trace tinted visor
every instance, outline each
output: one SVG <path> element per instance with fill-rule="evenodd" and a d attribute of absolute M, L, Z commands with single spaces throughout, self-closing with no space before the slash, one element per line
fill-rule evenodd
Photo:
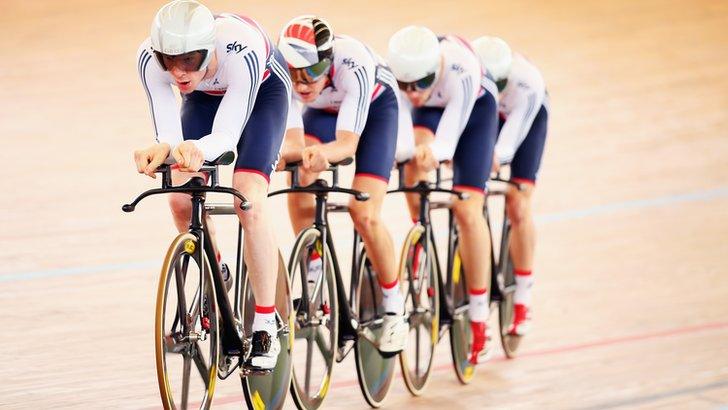
<path fill-rule="evenodd" d="M 413 82 L 403 82 L 398 80 L 398 85 L 400 90 L 407 92 L 408 91 L 423 91 L 429 88 L 434 84 L 436 76 L 435 71 L 418 80 Z"/>
<path fill-rule="evenodd" d="M 302 68 L 294 68 L 289 66 L 289 69 L 291 76 L 293 82 L 302 83 L 306 84 L 315 82 L 317 81 L 330 72 L 331 62 L 330 58 L 326 58 L 313 65 Z"/>
<path fill-rule="evenodd" d="M 208 50 L 197 50 L 188 53 L 177 55 L 171 55 L 163 54 L 157 51 L 154 51 L 155 56 L 165 71 L 169 71 L 175 67 L 180 70 L 188 72 L 195 71 L 200 71 L 201 67 L 207 56 Z"/>
<path fill-rule="evenodd" d="M 505 88 L 509 79 L 505 78 L 497 81 L 496 80 L 496 85 L 499 92 L 502 92 Z"/>

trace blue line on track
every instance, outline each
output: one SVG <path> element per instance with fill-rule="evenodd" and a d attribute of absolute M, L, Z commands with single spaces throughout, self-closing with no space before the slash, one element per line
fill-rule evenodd
<path fill-rule="evenodd" d="M 721 187 L 723 188 L 710 189 L 687 194 L 672 195 L 648 199 L 627 201 L 595 206 L 583 209 L 574 210 L 545 214 L 536 216 L 537 223 L 546 223 L 577 219 L 585 217 L 631 210 L 655 207 L 659 207 L 681 203 L 703 201 L 728 197 L 728 187 Z"/>
<path fill-rule="evenodd" d="M 728 186 L 712 189 L 685 194 L 671 195 L 648 199 L 617 202 L 581 209 L 546 214 L 536 215 L 536 222 L 540 224 L 570 220 L 622 211 L 665 206 L 681 203 L 704 201 L 728 197 Z M 0 273 L 0 283 L 30 280 L 40 278 L 71 276 L 116 271 L 154 268 L 159 266 L 161 260 L 97 265 L 93 266 L 64 268 L 23 272 L 16 272 Z"/>

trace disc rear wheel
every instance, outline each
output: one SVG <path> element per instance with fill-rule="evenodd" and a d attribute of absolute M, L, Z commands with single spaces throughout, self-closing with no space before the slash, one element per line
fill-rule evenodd
<path fill-rule="evenodd" d="M 272 372 L 266 375 L 253 375 L 245 377 L 240 377 L 246 402 L 249 408 L 256 409 L 279 409 L 283 407 L 291 379 L 292 351 L 294 334 L 293 327 L 293 310 L 291 301 L 290 284 L 285 264 L 279 251 L 275 302 L 278 336 L 281 348 L 276 365 Z M 243 289 L 243 320 L 245 336 L 252 337 L 252 325 L 255 312 L 255 302 L 248 274 L 245 279 L 245 285 Z"/>
<path fill-rule="evenodd" d="M 365 252 L 362 247 L 359 259 L 357 288 L 352 290 L 352 307 L 358 314 L 360 322 L 360 335 L 355 345 L 355 359 L 359 385 L 365 399 L 370 406 L 376 408 L 381 406 L 390 388 L 393 379 L 396 362 L 395 356 L 384 357 L 371 341 L 381 339 L 383 318 L 385 314 L 382 304 L 383 295 L 377 279 L 377 274 L 373 268 Z"/>

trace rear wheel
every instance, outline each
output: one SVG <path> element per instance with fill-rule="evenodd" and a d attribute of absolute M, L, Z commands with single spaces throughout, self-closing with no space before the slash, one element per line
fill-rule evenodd
<path fill-rule="evenodd" d="M 291 282 L 295 313 L 295 335 L 291 392 L 297 408 L 310 410 L 320 408 L 328 392 L 336 353 L 338 325 L 338 304 L 334 271 L 329 250 L 324 251 L 320 232 L 312 227 L 300 233 L 294 246 L 288 266 Z M 322 263 L 322 270 L 319 275 L 311 274 L 308 270 L 318 263 Z"/>
<path fill-rule="evenodd" d="M 253 375 L 241 378 L 245 399 L 249 408 L 258 409 L 279 409 L 283 407 L 291 379 L 292 351 L 294 334 L 293 323 L 294 319 L 288 274 L 282 257 L 279 251 L 275 302 L 278 333 L 281 349 L 276 366 L 270 374 L 264 375 Z M 243 289 L 243 320 L 245 334 L 252 336 L 252 326 L 254 315 L 255 301 L 249 281 L 249 275 L 246 275 L 245 285 Z"/>
<path fill-rule="evenodd" d="M 358 277 L 357 288 L 352 290 L 352 307 L 357 312 L 360 322 L 360 334 L 355 345 L 355 359 L 359 385 L 365 399 L 370 406 L 376 408 L 381 406 L 390 388 L 394 375 L 396 360 L 394 356 L 384 357 L 371 341 L 381 339 L 383 318 L 385 314 L 382 304 L 383 295 L 375 272 L 362 246 L 358 266 Z"/>
<path fill-rule="evenodd" d="M 198 257 L 198 239 L 190 233 L 183 233 L 174 240 L 169 249 L 162 268 L 158 287 L 155 320 L 155 349 L 157 376 L 162 403 L 166 409 L 209 408 L 214 394 L 219 353 L 219 327 L 217 305 L 209 262 L 205 254 L 201 262 Z M 204 290 L 200 292 L 201 266 L 204 266 Z"/>
<path fill-rule="evenodd" d="M 409 233 L 404 243 L 400 260 L 399 276 L 402 289 L 406 290 L 405 301 L 405 308 L 410 330 L 406 348 L 399 356 L 405 385 L 413 395 L 418 396 L 423 392 L 431 374 L 435 347 L 438 341 L 439 331 L 439 290 L 435 258 L 425 254 L 425 248 L 431 253 L 434 247 L 427 243 L 424 227 L 418 224 Z"/>
<path fill-rule="evenodd" d="M 464 269 L 462 265 L 459 249 L 456 241 L 452 265 L 452 269 L 448 282 L 448 290 L 451 296 L 454 310 L 453 315 L 453 321 L 449 333 L 450 338 L 451 354 L 456 375 L 459 381 L 464 384 L 468 384 L 472 380 L 475 370 L 475 366 L 471 363 L 470 358 L 473 337 L 470 325 L 470 320 L 468 312 L 469 298 Z"/>

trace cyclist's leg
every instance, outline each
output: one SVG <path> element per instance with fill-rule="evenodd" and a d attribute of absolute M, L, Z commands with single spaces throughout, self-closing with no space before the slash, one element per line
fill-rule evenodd
<path fill-rule="evenodd" d="M 421 107 L 414 110 L 412 117 L 414 132 L 415 145 L 428 144 L 434 140 L 436 130 L 443 112 L 443 108 L 431 107 Z M 421 171 L 416 161 L 412 160 L 405 167 L 405 183 L 409 186 L 413 185 L 419 181 L 427 179 L 427 173 Z M 419 194 L 409 193 L 405 195 L 412 220 L 416 220 L 419 215 Z"/>
<path fill-rule="evenodd" d="M 511 165 L 511 179 L 524 185 L 524 190 L 520 191 L 511 188 L 507 194 L 507 212 L 512 225 L 510 243 L 510 252 L 513 260 L 516 283 L 516 290 L 514 296 L 515 309 L 514 324 L 511 331 L 518 334 L 524 334 L 528 331 L 529 313 L 531 302 L 531 287 L 533 283 L 533 265 L 536 235 L 531 209 L 531 200 L 543 152 L 547 132 L 548 114 L 546 106 L 542 106 L 521 146 L 517 150 Z"/>
<path fill-rule="evenodd" d="M 335 140 L 335 134 L 336 114 L 317 109 L 306 109 L 303 114 L 303 118 L 306 146 L 321 144 Z M 313 224 L 315 212 L 315 202 L 313 194 L 300 194 L 289 194 L 287 199 L 289 215 L 294 232 L 296 234 Z M 313 183 L 318 177 L 320 173 L 311 173 L 299 168 L 299 183 L 303 186 Z"/>
<path fill-rule="evenodd" d="M 260 86 L 253 109 L 243 131 L 237 147 L 238 153 L 233 180 L 233 187 L 238 190 L 251 202 L 252 206 L 248 211 L 239 210 L 237 199 L 235 208 L 244 231 L 244 255 L 255 302 L 255 313 L 252 327 L 253 333 L 252 350 L 247 365 L 259 368 L 270 369 L 274 367 L 280 347 L 277 336 L 277 325 L 275 317 L 275 301 L 278 265 L 278 250 L 270 220 L 270 215 L 266 203 L 270 174 L 275 169 L 285 130 L 288 104 L 290 100 L 290 79 L 277 70 L 272 70 L 270 77 Z M 277 59 L 282 59 L 276 51 Z"/>
<path fill-rule="evenodd" d="M 369 259 L 376 274 L 383 296 L 383 309 L 386 314 L 383 321 L 379 349 L 384 352 L 391 353 L 401 351 L 406 344 L 409 327 L 404 318 L 404 299 L 401 292 L 395 267 L 394 245 L 390 234 L 381 218 L 382 205 L 385 197 L 396 149 L 399 125 L 399 112 L 397 96 L 391 87 L 386 86 L 383 92 L 370 106 L 367 121 L 358 144 L 356 154 L 356 171 L 352 189 L 369 193 L 370 199 L 365 201 L 350 200 L 350 213 L 356 229 L 361 236 Z"/>
<path fill-rule="evenodd" d="M 363 239 L 368 256 L 377 274 L 380 284 L 385 292 L 385 310 L 390 313 L 401 313 L 403 308 L 401 299 L 387 303 L 387 291 L 391 289 L 400 299 L 397 284 L 397 276 L 395 268 L 394 248 L 390 233 L 384 225 L 381 216 L 382 206 L 386 192 L 396 149 L 399 123 L 399 110 L 396 94 L 389 86 L 385 86 L 385 90 L 370 106 L 368 118 L 357 147 L 356 156 L 356 171 L 353 183 L 353 189 L 369 193 L 370 199 L 366 201 L 356 201 L 353 197 L 350 201 L 350 213 L 357 231 Z"/>
<path fill-rule="evenodd" d="M 474 335 L 473 356 L 485 347 L 485 323 L 489 315 L 488 296 L 488 288 L 491 272 L 490 256 L 491 236 L 483 214 L 486 183 L 490 171 L 497 132 L 497 105 L 494 97 L 488 93 L 476 101 L 472 114 L 461 136 L 453 158 L 454 173 L 453 180 L 454 189 L 468 192 L 469 198 L 465 200 L 454 200 L 453 209 L 458 225 L 461 256 L 466 275 L 470 300 L 469 314 Z"/>

